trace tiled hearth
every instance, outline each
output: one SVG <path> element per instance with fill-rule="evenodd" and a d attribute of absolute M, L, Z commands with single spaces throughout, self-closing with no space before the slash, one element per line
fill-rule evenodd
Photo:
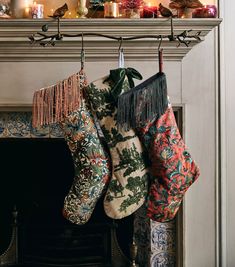
<path fill-rule="evenodd" d="M 170 223 L 159 223 L 151 221 L 145 217 L 143 207 L 136 212 L 134 227 L 135 234 L 138 247 L 138 254 L 139 252 L 138 261 L 140 267 L 172 267 L 176 266 L 177 259 L 176 254 L 176 222 L 174 221 Z M 56 125 L 42 128 L 36 130 L 31 127 L 31 112 L 0 112 L 0 138 L 63 138 L 62 133 L 60 128 Z"/>

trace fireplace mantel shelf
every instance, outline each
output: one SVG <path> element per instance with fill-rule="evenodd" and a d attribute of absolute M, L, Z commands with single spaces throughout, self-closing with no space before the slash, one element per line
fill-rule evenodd
<path fill-rule="evenodd" d="M 42 47 L 38 45 L 31 45 L 28 39 L 29 36 L 38 31 L 41 31 L 41 26 L 52 20 L 48 19 L 34 20 L 22 19 L 9 19 L 5 20 L 0 20 L 0 62 L 13 61 L 55 61 L 62 62 L 77 61 L 80 56 L 81 38 L 64 38 L 64 40 L 59 42 L 53 47 Z M 136 20 L 126 19 L 63 19 L 61 22 L 61 32 L 66 33 L 73 34 L 82 32 L 87 33 L 92 32 L 117 36 L 128 37 L 136 35 L 166 35 L 170 34 L 170 19 L 140 19 Z M 104 61 L 108 61 L 117 60 L 117 51 L 119 46 L 118 42 L 108 39 L 94 36 L 90 37 L 85 36 L 84 40 L 87 61 L 95 61 L 100 58 Z M 126 41 L 122 44 L 125 51 L 126 60 L 155 60 L 158 41 L 151 39 L 141 39 L 139 40 Z M 192 30 L 192 34 L 201 31 L 201 35 L 202 41 L 213 28 L 219 25 L 222 19 L 173 19 L 174 27 L 174 33 L 179 34 L 186 30 Z M 176 42 L 163 41 L 162 46 L 164 50 L 164 56 L 165 60 L 179 61 L 198 43 L 192 40 L 188 48 L 182 44 L 179 48 Z M 56 32 L 56 22 L 49 23 L 49 29 L 48 33 Z"/>

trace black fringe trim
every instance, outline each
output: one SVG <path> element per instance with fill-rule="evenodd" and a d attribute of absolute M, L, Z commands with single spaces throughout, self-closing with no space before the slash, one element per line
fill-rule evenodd
<path fill-rule="evenodd" d="M 168 106 L 167 87 L 166 77 L 164 73 L 157 73 L 142 83 L 130 90 L 131 91 L 126 92 L 119 96 L 118 100 L 118 104 L 117 121 L 118 126 L 128 130 L 131 128 L 135 128 L 140 127 L 146 124 L 146 122 L 151 121 L 155 118 L 160 116 L 165 113 Z"/>

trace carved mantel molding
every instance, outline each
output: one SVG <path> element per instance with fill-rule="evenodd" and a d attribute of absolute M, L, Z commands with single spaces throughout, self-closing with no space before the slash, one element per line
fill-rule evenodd
<path fill-rule="evenodd" d="M 65 38 L 57 43 L 54 47 L 42 47 L 38 45 L 31 45 L 28 39 L 29 36 L 36 32 L 41 30 L 42 25 L 49 22 L 50 24 L 48 33 L 56 32 L 57 24 L 49 19 L 40 19 L 36 20 L 28 19 L 11 19 L 7 20 L 0 20 L 0 62 L 19 61 L 33 61 L 68 62 L 77 61 L 80 56 L 81 38 Z M 62 19 L 61 24 L 61 32 L 70 34 L 95 32 L 96 33 L 112 35 L 119 37 L 128 37 L 136 35 L 166 35 L 170 34 L 170 19 L 164 19 L 84 19 Z M 106 61 L 112 61 L 117 59 L 117 52 L 119 45 L 117 41 L 94 36 L 86 36 L 84 39 L 87 61 L 95 61 L 99 60 Z M 158 41 L 151 39 L 139 39 L 141 40 L 124 41 L 123 46 L 127 60 L 156 60 L 156 52 L 158 45 Z M 186 30 L 192 30 L 191 34 L 200 31 L 202 41 L 208 33 L 221 23 L 222 19 L 173 19 L 174 33 L 179 34 Z M 170 42 L 165 40 L 161 43 L 164 50 L 164 59 L 172 61 L 180 61 L 193 47 L 198 42 L 192 41 L 188 47 L 183 45 L 177 48 L 177 42 Z"/>

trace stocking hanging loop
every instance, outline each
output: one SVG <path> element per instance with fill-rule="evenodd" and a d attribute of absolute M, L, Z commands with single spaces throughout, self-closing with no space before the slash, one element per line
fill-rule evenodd
<path fill-rule="evenodd" d="M 84 68 L 85 62 L 85 57 L 84 42 L 83 34 L 82 32 L 81 47 L 81 53 L 80 57 L 81 63 L 81 70 L 85 69 Z"/>
<path fill-rule="evenodd" d="M 160 51 L 162 43 L 162 37 L 161 35 L 158 47 L 158 51 Z"/>
<path fill-rule="evenodd" d="M 161 47 L 162 41 L 162 37 L 161 37 L 158 47 L 158 55 L 159 69 L 159 73 L 163 73 L 163 49 Z"/>
<path fill-rule="evenodd" d="M 122 49 L 123 37 L 120 37 L 119 40 L 119 49 L 118 50 L 120 51 Z"/>
<path fill-rule="evenodd" d="M 125 67 L 124 56 L 124 51 L 122 47 L 123 39 L 123 37 L 120 37 L 119 43 L 120 41 L 118 52 L 118 68 L 123 68 Z"/>

